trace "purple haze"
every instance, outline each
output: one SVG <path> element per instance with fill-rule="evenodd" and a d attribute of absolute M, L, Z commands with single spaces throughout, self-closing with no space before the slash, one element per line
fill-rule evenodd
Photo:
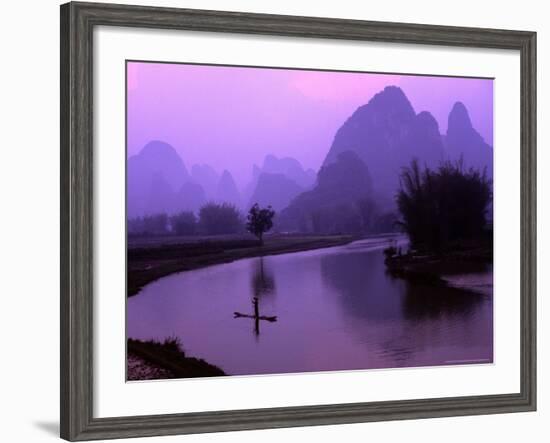
<path fill-rule="evenodd" d="M 189 170 L 193 164 L 209 164 L 220 173 L 227 168 L 241 189 L 251 180 L 252 164 L 261 165 L 266 155 L 271 154 L 280 157 L 294 157 L 307 169 L 318 170 L 327 155 L 337 130 L 356 109 L 370 100 L 373 95 L 390 85 L 399 86 L 409 99 L 416 113 L 427 110 L 436 118 L 441 134 L 446 133 L 448 116 L 455 102 L 460 101 L 466 106 L 474 127 L 489 145 L 493 145 L 493 80 L 463 78 L 272 69 L 128 62 L 128 157 L 137 154 L 150 140 L 161 140 L 174 146 Z"/>

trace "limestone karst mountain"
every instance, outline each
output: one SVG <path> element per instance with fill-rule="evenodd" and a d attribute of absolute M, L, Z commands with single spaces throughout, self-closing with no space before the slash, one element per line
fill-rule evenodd
<path fill-rule="evenodd" d="M 477 169 L 487 168 L 487 173 L 491 178 L 493 174 L 493 149 L 473 127 L 468 111 L 463 103 L 456 101 L 449 115 L 447 132 L 444 138 L 445 146 L 448 158 L 454 161 L 462 159 L 463 163 L 466 168 L 473 167 Z"/>
<path fill-rule="evenodd" d="M 215 201 L 221 203 L 228 203 L 240 208 L 242 204 L 242 201 L 240 193 L 236 185 L 232 175 L 228 170 L 224 170 L 218 183 L 217 187 Z"/>
<path fill-rule="evenodd" d="M 219 175 L 210 165 L 206 164 L 194 164 L 191 169 L 191 177 L 194 182 L 200 185 L 203 189 L 207 200 L 213 200 L 216 195 L 217 186 L 220 179 Z"/>
<path fill-rule="evenodd" d="M 337 131 L 324 163 L 325 166 L 337 160 L 339 154 L 345 151 L 354 151 L 369 169 L 377 199 L 390 203 L 398 186 L 398 179 L 401 168 L 408 165 L 414 156 L 422 163 L 431 166 L 435 165 L 444 158 L 444 149 L 437 122 L 428 112 L 422 112 L 417 115 L 407 97 L 399 87 L 389 86 L 376 95 L 365 105 L 358 108 Z"/>
<path fill-rule="evenodd" d="M 290 157 L 279 158 L 270 154 L 265 157 L 261 167 L 253 164 L 252 179 L 244 191 L 244 197 L 248 207 L 256 202 L 265 206 L 268 201 L 276 210 L 284 208 L 298 193 L 309 189 L 315 184 L 316 176 L 315 172 L 311 169 L 304 169 L 298 160 Z"/>
<path fill-rule="evenodd" d="M 316 186 L 312 189 L 302 193 L 292 200 L 289 206 L 282 211 L 278 220 L 281 230 L 321 233 L 356 232 L 361 232 L 365 230 L 365 224 L 371 215 L 372 203 L 372 184 L 369 170 L 365 164 L 354 151 L 346 151 L 340 153 L 335 161 L 327 164 L 321 168 L 318 174 Z"/>
<path fill-rule="evenodd" d="M 305 189 L 309 188 L 315 183 L 315 173 L 312 169 L 305 170 L 302 166 L 299 161 L 294 158 L 288 157 L 279 158 L 273 155 L 267 155 L 264 160 L 261 170 L 262 173 L 281 174 L 293 181 L 299 186 Z"/>
<path fill-rule="evenodd" d="M 138 217 L 150 214 L 166 213 L 171 214 L 183 210 L 195 210 L 201 201 L 205 200 L 203 188 L 199 185 L 191 183 L 191 178 L 181 158 L 172 146 L 162 141 L 151 141 L 145 145 L 139 153 L 129 158 L 127 164 L 127 206 L 128 218 Z"/>
<path fill-rule="evenodd" d="M 199 209 L 207 202 L 207 197 L 201 185 L 190 181 L 183 184 L 176 196 L 175 208 L 177 212 L 184 211 L 190 211 L 198 214 Z"/>
<path fill-rule="evenodd" d="M 259 175 L 256 187 L 248 203 L 247 207 L 249 208 L 256 203 L 263 207 L 270 205 L 277 212 L 287 207 L 291 200 L 305 190 L 285 175 L 280 173 L 269 173 L 263 172 Z"/>
<path fill-rule="evenodd" d="M 373 183 L 373 190 L 379 203 L 391 205 L 399 185 L 399 174 L 402 168 L 409 165 L 412 159 L 416 158 L 422 166 L 436 167 L 444 160 L 456 160 L 463 158 L 465 166 L 480 169 L 486 167 L 490 176 L 492 175 L 492 147 L 488 145 L 473 127 L 466 107 L 460 102 L 456 103 L 450 113 L 447 134 L 442 137 L 437 121 L 427 110 L 417 114 L 402 89 L 395 86 L 388 86 L 372 98 L 367 104 L 360 107 L 350 116 L 337 132 L 324 162 L 325 166 L 335 161 L 339 153 L 349 150 L 356 152 L 369 168 Z"/>
<path fill-rule="evenodd" d="M 395 211 L 395 195 L 399 187 L 399 176 L 403 167 L 408 166 L 413 158 L 417 158 L 421 166 L 437 167 L 443 160 L 462 161 L 465 167 L 485 168 L 492 178 L 493 149 L 474 128 L 467 109 L 463 103 L 456 102 L 449 114 L 446 134 L 441 135 L 436 119 L 427 111 L 416 113 L 402 89 L 389 85 L 376 95 L 366 104 L 356 109 L 337 131 L 317 177 L 312 170 L 304 168 L 295 158 L 266 155 L 261 166 L 252 165 L 252 181 L 240 192 L 232 175 L 227 169 L 220 175 L 207 163 L 193 165 L 190 174 L 175 149 L 166 142 L 152 141 L 146 144 L 139 153 L 129 158 L 127 168 L 127 206 L 129 218 L 162 212 L 170 214 L 183 210 L 197 211 L 208 201 L 231 203 L 246 212 L 252 204 L 258 203 L 262 206 L 272 205 L 279 214 L 288 207 L 287 215 L 296 213 L 296 201 L 305 203 L 311 210 L 333 206 L 347 200 L 339 190 L 328 191 L 331 186 L 346 188 L 346 174 L 354 181 L 362 198 L 366 187 L 358 180 L 356 168 L 365 169 L 369 183 L 369 198 L 380 212 Z M 329 176 L 339 170 L 338 180 L 330 181 Z M 356 192 L 348 186 L 347 191 L 356 198 Z M 335 164 L 337 169 L 327 168 Z"/>

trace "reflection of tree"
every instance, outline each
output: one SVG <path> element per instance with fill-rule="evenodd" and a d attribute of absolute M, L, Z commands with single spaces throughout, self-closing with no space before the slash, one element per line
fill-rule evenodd
<path fill-rule="evenodd" d="M 484 300 L 483 296 L 458 289 L 443 286 L 437 286 L 410 282 L 406 280 L 393 278 L 386 273 L 382 255 L 378 252 L 361 254 L 341 254 L 327 255 L 321 259 L 321 269 L 323 281 L 329 284 L 342 295 L 338 299 L 343 309 L 354 317 L 376 321 L 391 321 L 401 319 L 408 321 L 416 321 L 426 319 L 435 319 L 442 316 L 451 315 L 469 316 Z"/>
<path fill-rule="evenodd" d="M 255 262 L 251 280 L 252 291 L 253 295 L 252 300 L 253 310 L 252 314 L 235 311 L 234 314 L 234 318 L 248 318 L 254 320 L 254 331 L 256 336 L 258 337 L 260 333 L 260 321 L 275 322 L 277 321 L 277 316 L 270 316 L 260 315 L 259 299 L 263 296 L 273 293 L 275 290 L 275 281 L 273 276 L 269 271 L 268 267 L 265 265 L 263 257 L 259 257 Z"/>
<path fill-rule="evenodd" d="M 401 301 L 399 295 L 402 291 L 403 282 L 389 280 L 384 273 L 385 267 L 381 251 L 346 254 L 329 254 L 321 258 L 321 273 L 324 283 L 335 289 L 341 295 L 337 299 L 342 309 L 354 318 L 363 320 L 382 321 L 389 321 L 402 318 Z"/>
<path fill-rule="evenodd" d="M 473 311 L 485 300 L 484 296 L 460 289 L 442 286 L 435 286 L 428 284 L 423 285 L 407 282 L 405 295 L 402 306 L 405 318 L 417 320 L 438 318 L 443 315 L 448 316 L 460 316 L 466 318 L 472 315 Z"/>
<path fill-rule="evenodd" d="M 492 320 L 490 307 L 484 310 L 484 305 L 491 302 L 487 297 L 459 289 L 392 278 L 386 274 L 381 251 L 363 253 L 331 254 L 321 257 L 321 274 L 324 283 L 336 291 L 336 305 L 344 313 L 349 329 L 361 342 L 369 344 L 368 352 L 375 353 L 389 366 L 400 367 L 439 363 L 448 359 L 452 360 L 456 347 L 471 348 L 487 345 L 492 333 Z"/>
<path fill-rule="evenodd" d="M 252 290 L 255 297 L 261 297 L 261 296 L 273 293 L 275 290 L 275 281 L 272 273 L 269 272 L 269 268 L 265 266 L 263 257 L 259 257 L 255 264 L 255 269 L 251 280 Z"/>

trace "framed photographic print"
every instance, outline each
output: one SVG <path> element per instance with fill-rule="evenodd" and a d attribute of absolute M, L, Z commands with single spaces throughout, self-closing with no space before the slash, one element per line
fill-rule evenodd
<path fill-rule="evenodd" d="M 535 182 L 536 148 L 536 34 L 531 32 L 70 2 L 61 8 L 61 436 L 69 441 L 526 411 L 536 408 Z"/>

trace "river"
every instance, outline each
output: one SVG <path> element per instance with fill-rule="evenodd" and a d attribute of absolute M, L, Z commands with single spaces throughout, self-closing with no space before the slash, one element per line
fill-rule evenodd
<path fill-rule="evenodd" d="M 388 238 L 371 238 L 332 248 L 247 259 L 167 276 L 147 285 L 135 296 L 127 300 L 127 333 L 130 338 L 161 340 L 170 336 L 178 336 L 187 355 L 205 359 L 231 375 L 238 375 L 427 366 L 472 363 L 490 363 L 493 359 L 493 307 L 492 290 L 476 293 L 450 288 L 437 288 L 393 278 L 386 273 L 382 249 L 388 246 Z M 258 308 L 260 316 L 276 316 L 277 320 L 273 322 L 245 317 L 234 318 L 235 311 L 245 314 L 254 314 L 253 298 L 258 298 Z"/>

